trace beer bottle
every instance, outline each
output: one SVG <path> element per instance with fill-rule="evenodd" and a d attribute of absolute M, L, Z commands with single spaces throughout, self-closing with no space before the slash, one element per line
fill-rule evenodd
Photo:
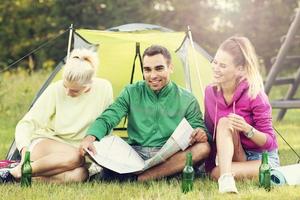
<path fill-rule="evenodd" d="M 29 187 L 31 186 L 32 174 L 32 170 L 30 162 L 30 153 L 31 152 L 27 151 L 26 150 L 25 157 L 24 161 L 21 167 L 21 174 L 22 172 L 21 179 L 21 187 Z"/>
<path fill-rule="evenodd" d="M 182 179 L 182 192 L 185 193 L 189 192 L 189 191 L 193 190 L 194 171 L 192 164 L 192 153 L 190 152 L 189 151 L 186 155 L 186 164 L 183 170 Z"/>
<path fill-rule="evenodd" d="M 262 162 L 259 168 L 259 183 L 260 187 L 266 188 L 265 189 L 265 190 L 270 191 L 271 187 L 271 179 L 270 170 L 271 172 L 270 165 L 268 163 L 268 152 L 263 152 L 262 157 Z"/>

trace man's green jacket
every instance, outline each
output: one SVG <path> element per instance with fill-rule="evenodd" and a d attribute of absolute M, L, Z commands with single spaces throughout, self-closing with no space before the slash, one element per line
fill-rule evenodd
<path fill-rule="evenodd" d="M 189 92 L 170 81 L 166 86 L 157 93 L 156 93 L 143 81 L 139 81 L 139 82 L 126 86 L 114 103 L 103 112 L 90 127 L 88 130 L 88 135 L 93 135 L 99 140 L 110 133 L 111 129 L 118 125 L 121 120 L 124 116 L 128 115 L 128 143 L 134 145 L 138 145 L 146 147 L 159 147 L 163 146 L 183 118 L 186 118 L 193 128 L 202 128 L 207 134 L 207 129 L 206 129 L 197 99 Z"/>

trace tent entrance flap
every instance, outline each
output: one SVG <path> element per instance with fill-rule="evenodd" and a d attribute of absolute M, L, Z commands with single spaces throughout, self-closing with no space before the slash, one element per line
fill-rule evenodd
<path fill-rule="evenodd" d="M 188 61 L 188 46 L 189 42 L 187 41 L 188 39 L 187 35 L 186 35 L 179 48 L 175 51 L 180 59 L 180 60 L 182 63 L 183 68 L 184 72 L 185 84 L 186 89 L 190 91 L 191 92 L 193 92 L 192 87 L 191 79 L 190 68 Z"/>

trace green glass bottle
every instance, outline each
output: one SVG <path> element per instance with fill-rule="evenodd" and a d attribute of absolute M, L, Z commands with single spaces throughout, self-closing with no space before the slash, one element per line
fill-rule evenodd
<path fill-rule="evenodd" d="M 185 193 L 186 193 L 193 190 L 194 172 L 194 170 L 192 164 L 192 153 L 190 152 L 189 151 L 186 155 L 186 164 L 183 170 L 182 179 L 182 192 Z"/>
<path fill-rule="evenodd" d="M 22 172 L 21 181 L 21 187 L 29 187 L 31 186 L 32 176 L 32 170 L 30 162 L 30 153 L 31 152 L 27 151 L 26 150 L 25 157 L 24 161 L 21 167 L 21 174 Z"/>
<path fill-rule="evenodd" d="M 268 163 L 268 152 L 263 152 L 262 157 L 262 162 L 259 169 L 259 186 L 265 188 L 265 190 L 270 191 L 271 189 L 271 175 L 270 173 L 271 169 L 269 164 Z"/>

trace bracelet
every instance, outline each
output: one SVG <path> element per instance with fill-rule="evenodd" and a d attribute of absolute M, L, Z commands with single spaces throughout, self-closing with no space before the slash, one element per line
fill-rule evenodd
<path fill-rule="evenodd" d="M 248 138 L 252 138 L 254 136 L 255 128 L 254 130 L 253 126 L 249 132 L 245 132 L 244 135 Z"/>

